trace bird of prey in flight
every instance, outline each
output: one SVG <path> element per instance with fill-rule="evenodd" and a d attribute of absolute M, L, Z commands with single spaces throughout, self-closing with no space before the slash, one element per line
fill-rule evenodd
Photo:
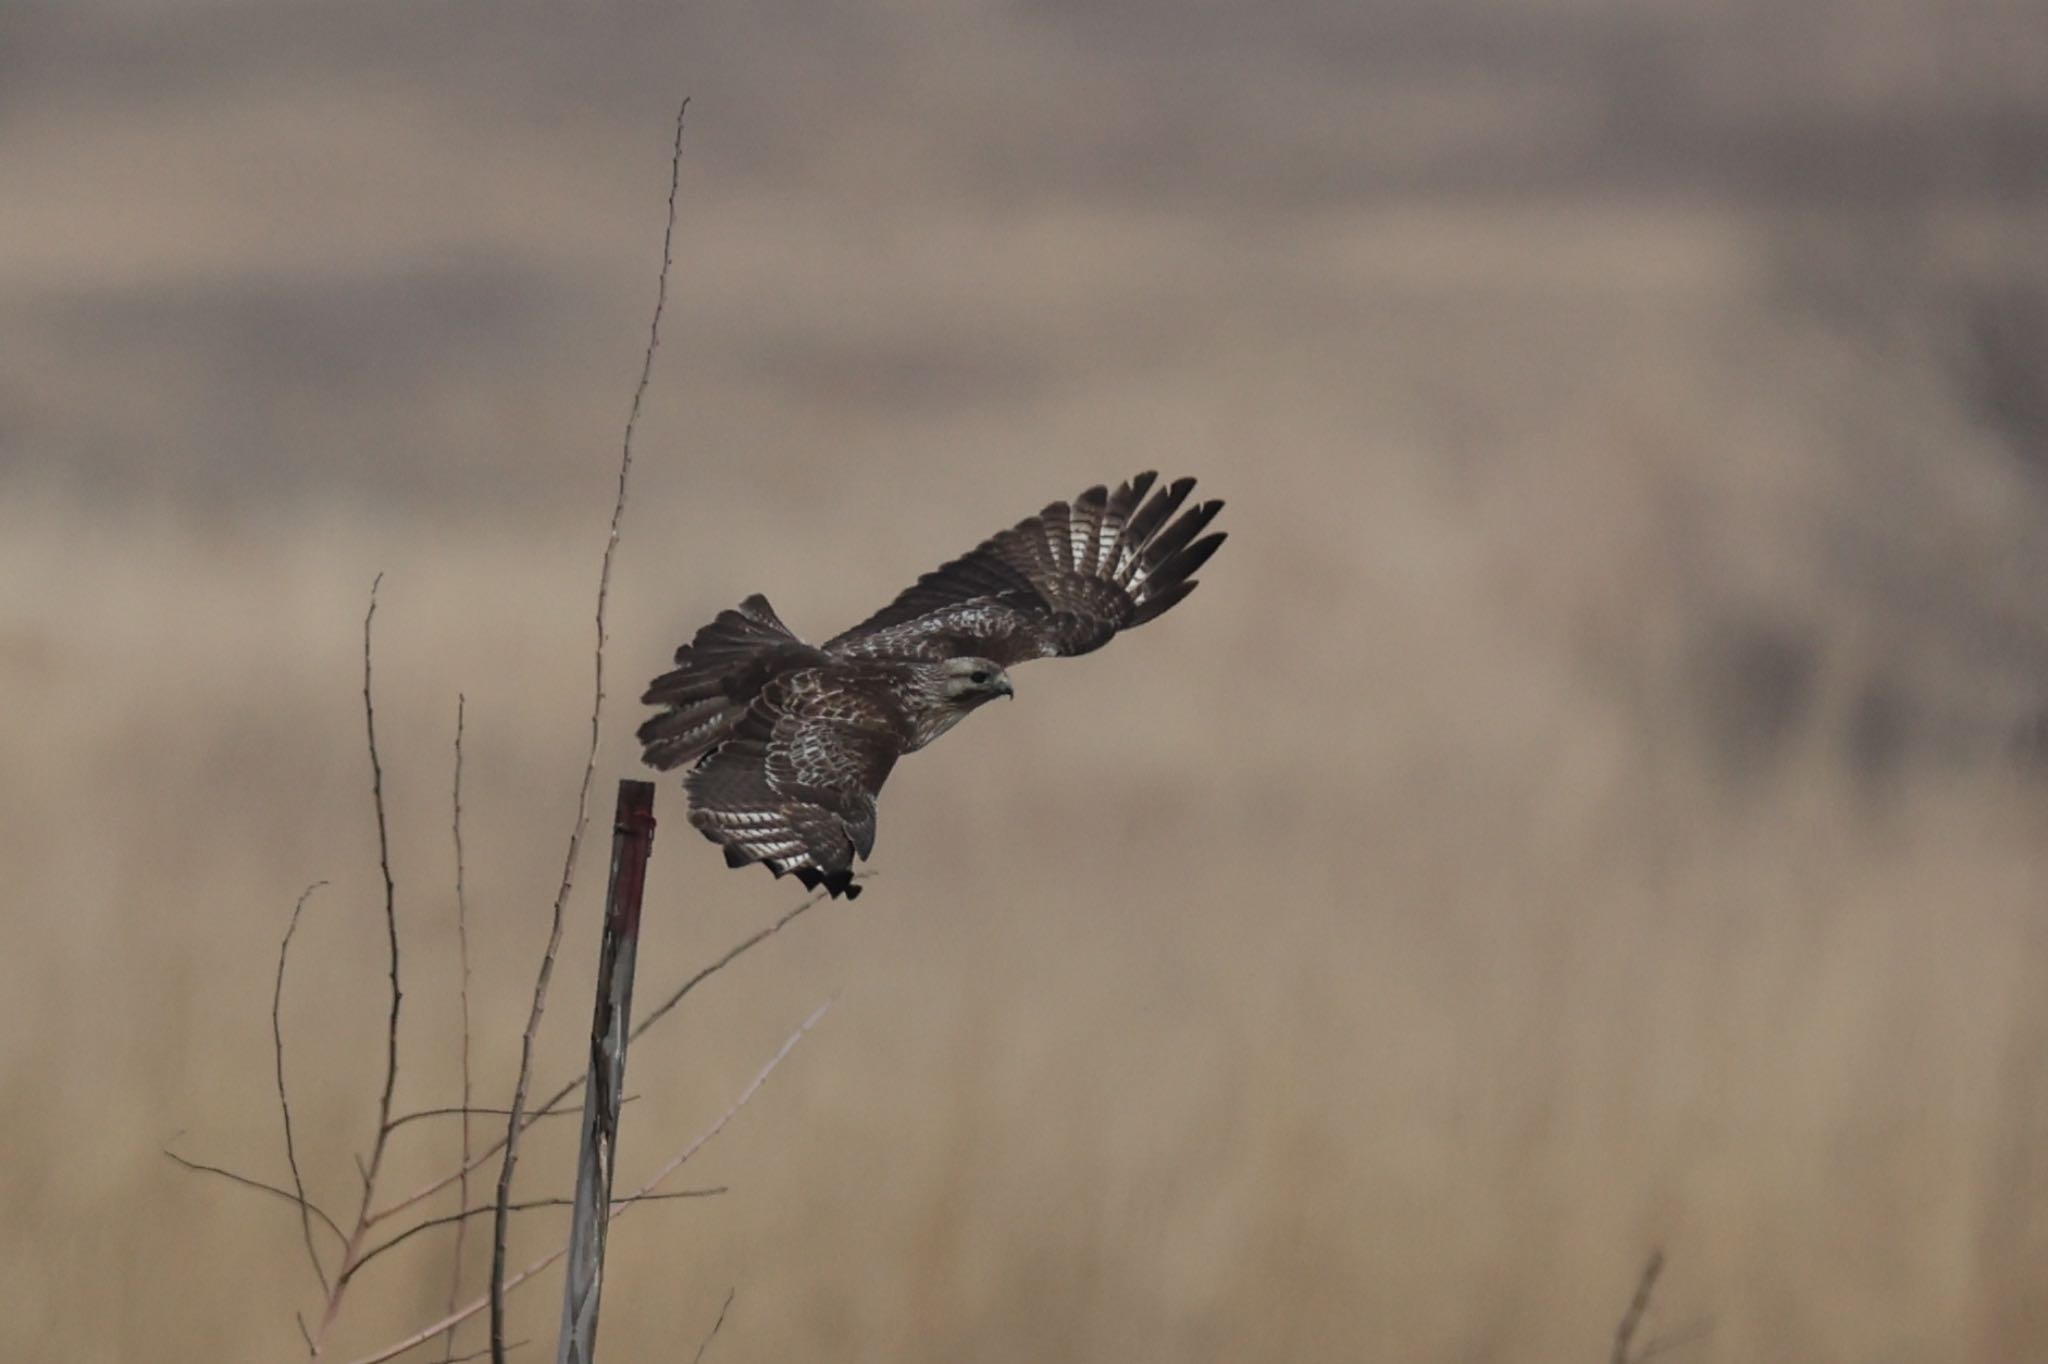
<path fill-rule="evenodd" d="M 927 745 L 984 702 L 1014 694 L 1007 668 L 1030 659 L 1085 654 L 1170 609 L 1198 585 L 1191 576 L 1226 539 L 1222 532 L 1202 533 L 1223 503 L 1186 504 L 1195 480 L 1185 477 L 1155 491 L 1156 473 L 1144 472 L 1115 488 L 1092 487 L 1071 502 L 1057 502 L 924 576 L 870 618 L 816 647 L 799 640 L 758 593 L 720 614 L 677 651 L 675 669 L 653 680 L 642 699 L 662 709 L 639 728 L 645 762 L 662 771 L 695 761 L 685 780 L 692 824 L 722 848 L 729 867 L 758 862 L 836 896 L 856 897 L 853 862 L 872 853 L 879 791 L 899 757 Z"/>

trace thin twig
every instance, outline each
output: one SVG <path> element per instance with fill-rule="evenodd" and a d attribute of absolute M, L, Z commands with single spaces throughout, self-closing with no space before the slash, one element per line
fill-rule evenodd
<path fill-rule="evenodd" d="M 1631 1352 L 1633 1338 L 1649 1305 L 1655 1285 L 1664 1265 L 1664 1257 L 1661 1248 L 1652 1251 L 1641 1272 L 1632 1297 L 1617 1327 L 1614 1344 L 1610 1357 L 1610 1364 L 1635 1364 Z"/>
<path fill-rule="evenodd" d="M 687 979 L 634 1027 L 628 1041 L 637 1041 L 646 1031 L 678 1005 L 691 991 L 753 947 L 779 933 L 783 928 L 826 898 L 825 891 L 812 894 L 769 925 L 739 942 L 722 956 Z M 563 1089 L 557 1100 L 573 1090 L 580 1078 Z"/>
<path fill-rule="evenodd" d="M 383 788 L 381 758 L 376 732 L 373 687 L 373 625 L 382 572 L 373 579 L 363 626 L 363 697 L 367 746 L 372 778 L 371 791 L 378 838 L 379 865 L 384 886 L 383 909 L 387 932 L 390 997 L 386 1038 L 386 1068 L 378 1106 L 377 1123 L 368 1162 L 356 1157 L 362 1192 L 354 1227 L 349 1235 L 318 1326 L 313 1335 L 312 1353 L 316 1356 L 341 1306 L 343 1293 L 371 1224 L 376 1184 L 392 1131 L 392 1109 L 398 1070 L 398 1050 L 402 995 L 400 983 L 400 945 L 397 926 L 394 880 L 390 862 L 389 826 Z"/>
<path fill-rule="evenodd" d="M 817 1024 L 832 1007 L 833 1000 L 821 1005 L 793 1032 L 722 1115 L 710 1127 L 625 1200 L 614 1200 L 614 1204 L 626 1204 L 611 1213 L 613 1220 L 621 1216 L 716 1135 L 748 1103 L 809 1030 Z M 382 1364 L 444 1333 L 450 1327 L 488 1308 L 492 1301 L 490 1294 L 473 1301 L 408 1336 L 350 1362 L 354 1364 Z M 566 1243 L 536 1260 L 521 1271 L 502 1280 L 505 1293 L 547 1268 L 567 1253 Z"/>
<path fill-rule="evenodd" d="M 1645 1364 L 1649 1361 L 1668 1352 L 1704 1339 L 1711 1334 L 1712 1322 L 1707 1320 L 1697 1320 L 1670 1334 L 1652 1338 L 1634 1357 L 1633 1364 Z"/>
<path fill-rule="evenodd" d="M 793 909 L 787 909 L 775 923 L 736 942 L 716 961 L 674 989 L 660 1005 L 632 1027 L 635 1042 L 665 1014 L 677 1007 L 688 993 L 788 926 L 804 911 L 824 901 L 824 891 L 814 891 Z M 474 1169 L 504 1149 L 507 1140 L 502 1137 L 476 1154 L 464 1169 L 454 1169 L 370 1214 L 372 1226 L 455 1184 L 467 1169 Z M 572 1108 L 561 1108 L 561 1102 L 584 1087 L 584 1073 L 579 1073 L 551 1095 L 545 1104 L 520 1118 L 520 1132 L 544 1118 L 552 1118 L 563 1112 L 581 1112 Z M 510 1115 L 510 1108 L 489 1108 L 478 1111 Z M 419 1114 L 405 1114 L 408 1119 L 445 1111 L 429 1109 Z"/>
<path fill-rule="evenodd" d="M 504 1332 L 504 1284 L 508 1206 L 513 1185 L 523 1113 L 532 1067 L 532 1054 L 563 929 L 564 913 L 588 820 L 588 804 L 600 741 L 604 691 L 605 626 L 609 584 L 627 498 L 634 437 L 658 344 L 672 258 L 684 123 L 688 102 L 686 98 L 677 111 L 672 149 L 666 222 L 654 309 L 639 379 L 633 394 L 622 440 L 616 495 L 600 569 L 595 610 L 594 689 L 589 746 L 561 880 L 552 909 L 549 938 L 537 975 L 528 1021 L 522 1037 L 521 1055 L 497 1185 L 490 1291 L 490 1336 L 494 1364 L 502 1364 Z"/>
<path fill-rule="evenodd" d="M 307 1203 L 304 1183 L 297 1157 L 291 1108 L 288 1101 L 281 1020 L 281 1003 L 289 949 L 304 907 L 314 892 L 327 884 L 324 880 L 309 884 L 296 901 L 280 945 L 271 1012 L 276 1089 L 282 1120 L 284 1143 L 296 1201 L 299 1205 L 302 1233 L 308 1256 L 323 1295 L 330 1291 L 330 1285 L 311 1231 L 311 1213 Z"/>
<path fill-rule="evenodd" d="M 316 1348 L 302 1312 L 294 1311 L 294 1319 L 302 1339 L 307 1348 L 309 1355 L 316 1353 Z"/>
<path fill-rule="evenodd" d="M 491 1353 L 490 1347 L 486 1346 L 459 1356 L 445 1356 L 434 1364 L 467 1364 L 471 1361 L 485 1357 Z M 523 1340 L 509 1344 L 504 1347 L 507 1353 L 523 1348 L 532 1342 Z"/>
<path fill-rule="evenodd" d="M 316 1204 L 288 1190 L 219 1166 L 191 1160 L 165 1148 L 161 1153 L 186 1169 L 194 1172 L 214 1174 L 246 1187 L 271 1194 L 299 1206 L 308 1211 L 340 1241 L 346 1246 L 347 1238 L 337 1223 Z"/>
<path fill-rule="evenodd" d="M 388 822 L 383 790 L 381 761 L 376 735 L 372 680 L 372 625 L 377 605 L 377 592 L 382 576 L 381 572 L 374 578 L 364 622 L 364 699 L 367 745 L 372 771 L 372 792 L 378 836 L 379 863 L 384 889 L 384 917 L 387 930 L 390 1001 L 387 1029 L 386 1070 L 378 1111 L 378 1127 L 366 1173 L 363 1216 L 369 1212 L 370 1195 L 388 1141 L 393 1100 L 398 1069 L 398 1045 L 402 993 L 400 985 L 400 951 L 395 904 L 395 885 L 391 869 Z"/>
<path fill-rule="evenodd" d="M 688 994 L 756 946 L 779 933 L 785 927 L 827 898 L 825 892 L 817 891 L 781 915 L 775 921 L 738 942 L 725 953 L 683 981 L 664 1000 L 635 1025 L 628 1039 L 635 1042 L 662 1018 L 678 1006 Z M 443 1175 L 372 1214 L 370 1220 L 373 1226 L 457 1182 L 463 1174 L 476 1168 L 504 1147 L 501 1138 L 480 1152 L 464 1168 Z M 541 1107 L 523 1116 L 522 1130 L 547 1117 L 579 1112 L 577 1108 L 563 1106 L 585 1081 L 581 1075 L 563 1083 Z M 416 1119 L 451 1114 L 460 1110 L 444 1108 L 417 1111 L 394 1120 L 394 1127 Z M 510 1109 L 480 1108 L 473 1112 L 501 1115 L 510 1114 Z M 621 1103 L 631 1103 L 637 1096 L 628 1095 Z"/>
<path fill-rule="evenodd" d="M 655 1188 L 719 1133 L 731 1119 L 752 1097 L 772 1071 L 806 1033 L 821 1020 L 837 1000 L 829 999 L 817 1008 L 785 1042 L 768 1064 L 756 1076 L 720 1119 L 695 1140 L 658 1169 L 628 1200 L 636 1199 Z"/>
<path fill-rule="evenodd" d="M 463 744 L 466 698 L 459 693 L 453 748 L 452 809 L 452 831 L 458 954 L 461 1040 L 460 1053 L 461 1094 L 459 1207 L 469 1209 L 469 1166 L 472 1149 L 471 1129 L 472 1097 L 471 1041 L 465 867 L 462 827 Z M 452 1255 L 447 1310 L 452 1313 L 459 1299 L 467 1229 L 467 1215 L 459 1222 Z M 443 1349 L 452 1357 L 456 1341 L 456 1327 L 450 1326 Z"/>
<path fill-rule="evenodd" d="M 721 1328 L 736 1294 L 736 1287 L 729 1287 L 728 1292 L 722 1304 L 719 1312 L 711 1328 L 701 1342 L 693 1357 L 692 1364 L 700 1364 L 707 1350 Z"/>
<path fill-rule="evenodd" d="M 511 1113 L 510 1108 L 485 1106 L 446 1106 L 411 1111 L 395 1117 L 391 1123 L 394 1131 L 411 1123 L 429 1119 L 466 1116 L 505 1117 Z M 528 1125 L 547 1118 L 579 1115 L 579 1109 L 568 1107 L 554 1106 L 531 1112 L 526 1116 Z M 480 1157 L 466 1162 L 467 1171 L 474 1171 L 482 1161 Z M 390 1210 L 379 1209 L 371 1221 L 382 1220 Z M 641 1096 L 629 1095 L 621 1099 L 622 1104 L 635 1101 Z M 454 1183 L 463 1171 L 459 1170 L 450 1174 L 449 1181 Z"/>
<path fill-rule="evenodd" d="M 473 1300 L 441 1319 L 403 1339 L 354 1360 L 349 1364 L 381 1364 L 423 1344 L 450 1328 L 486 1310 L 491 1298 L 487 1295 Z M 565 1245 L 556 1248 L 503 1280 L 503 1289 L 507 1293 L 542 1272 L 566 1254 L 567 1249 Z M 485 1351 L 494 1355 L 511 1347 L 494 1344 Z"/>
<path fill-rule="evenodd" d="M 457 1225 L 458 1235 L 469 1220 L 478 1216 L 495 1214 L 496 1204 L 482 1204 L 457 1212 L 425 1220 L 408 1228 L 360 1255 L 347 1269 L 351 1278 L 373 1259 L 419 1233 L 442 1226 Z M 724 1185 L 710 1188 L 644 1195 L 614 1200 L 614 1210 L 633 1201 L 656 1201 L 716 1197 L 729 1191 Z M 508 1206 L 508 1212 L 518 1212 L 545 1208 L 571 1206 L 575 1200 L 567 1198 L 546 1198 L 516 1202 Z M 455 1310 L 452 1303 L 447 1310 Z"/>
<path fill-rule="evenodd" d="M 751 949 L 780 932 L 788 924 L 827 898 L 824 891 L 814 892 L 767 927 L 757 931 L 736 944 L 722 956 L 684 981 L 658 1006 L 634 1026 L 629 1040 L 636 1041 L 657 1021 L 675 1008 L 689 993 Z M 374 1224 L 389 1218 L 457 1182 L 464 1170 L 449 1171 L 374 1212 L 369 1220 Z M 560 1109 L 585 1081 L 581 1072 L 563 1084 L 537 1110 L 524 1114 L 521 1120 L 522 1130 L 542 1118 L 578 1108 Z M 505 1139 L 501 1137 L 475 1155 L 465 1168 L 472 1171 L 503 1149 Z M 509 1114 L 511 1110 L 487 1110 Z"/>

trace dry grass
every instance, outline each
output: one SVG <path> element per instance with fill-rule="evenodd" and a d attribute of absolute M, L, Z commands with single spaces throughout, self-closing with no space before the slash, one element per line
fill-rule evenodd
<path fill-rule="evenodd" d="M 0 929 L 1 1354 L 90 1360 L 289 1357 L 312 1285 L 289 1208 L 170 1169 L 161 1144 L 281 1178 L 266 1022 L 278 932 L 313 877 L 283 1018 L 304 1164 L 315 1192 L 347 1204 L 381 1072 L 381 903 L 356 694 L 363 592 L 380 569 L 378 717 L 409 974 L 401 1109 L 448 1100 L 459 1066 L 447 780 L 454 694 L 468 695 L 464 802 L 479 1102 L 503 1103 L 587 735 L 590 598 L 622 388 L 638 355 L 667 106 L 685 69 L 695 97 L 675 297 L 613 588 L 615 702 L 710 611 L 762 589 L 800 631 L 826 633 L 1012 515 L 1147 464 L 1200 475 L 1235 535 L 1186 608 L 1097 657 L 1023 673 L 1021 705 L 978 717 L 891 782 L 873 892 L 793 924 L 634 1052 L 622 1178 L 703 1126 L 823 994 L 843 1001 L 697 1169 L 732 1194 L 639 1213 L 611 1241 L 606 1353 L 680 1358 L 735 1297 L 711 1358 L 1596 1360 L 1653 1245 L 1670 1254 L 1645 1335 L 1711 1322 L 1674 1360 L 2022 1359 L 2047 1352 L 2043 790 L 2008 742 L 2040 711 L 2048 652 L 2042 493 L 1946 368 L 1923 310 L 1866 326 L 1871 294 L 2040 272 L 2037 186 L 1994 201 L 1935 184 L 1907 248 L 1829 201 L 1789 216 L 1698 144 L 1703 189 L 1675 193 L 1603 134 L 1571 65 L 1490 72 L 1485 25 L 1401 28 L 1403 76 L 1311 26 L 1235 49 L 1200 24 L 1165 45 L 1011 16 L 956 30 L 925 15 L 858 29 L 842 72 L 812 39 L 710 18 L 557 32 L 530 15 L 458 58 L 436 21 L 263 25 L 211 6 L 195 38 L 38 18 L 37 117 L 10 125 L 0 296 L 5 497 L 0 502 Z M 791 891 L 723 869 L 664 790 L 640 972 L 643 998 L 788 906 Z M 444 1245 L 366 1275 L 342 1343 L 377 1344 L 444 1310 Z M 560 998 L 588 990 L 598 887 L 571 902 Z M 413 1124 L 390 1152 L 396 1184 L 447 1166 L 458 1134 Z M 535 1129 L 521 1192 L 568 1177 L 567 1133 Z M 1464 79 L 1417 83 L 1416 50 L 1471 40 Z M 580 1006 L 541 1038 L 540 1079 L 574 1068 Z M 631 770 L 626 705 L 606 731 L 599 779 Z M 513 1339 L 552 1335 L 547 1289 L 514 1307 Z M 156 82 L 93 82 L 159 41 Z M 1544 29 L 1565 61 L 1605 9 Z M 1557 158 L 1533 183 L 1482 152 Z M 528 1213 L 515 1263 L 558 1238 Z M 1744 49 L 1702 42 L 1699 70 L 1726 71 Z"/>

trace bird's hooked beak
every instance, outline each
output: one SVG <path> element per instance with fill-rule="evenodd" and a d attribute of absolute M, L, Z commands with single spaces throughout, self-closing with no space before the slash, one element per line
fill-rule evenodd
<path fill-rule="evenodd" d="M 1003 697 L 1014 699 L 1015 693 L 1014 688 L 1008 677 L 1004 676 L 997 680 L 996 688 Z"/>

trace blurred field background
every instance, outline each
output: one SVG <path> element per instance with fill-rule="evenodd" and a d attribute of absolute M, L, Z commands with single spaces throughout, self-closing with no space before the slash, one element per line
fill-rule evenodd
<path fill-rule="evenodd" d="M 814 912 L 721 976 L 633 1054 L 622 1182 L 699 1129 L 819 999 L 839 1005 L 685 1178 L 730 1194 L 638 1212 L 613 1237 L 603 1339 L 614 1359 L 685 1359 L 736 1286 L 714 1360 L 1599 1360 L 1646 1253 L 1670 1253 L 1647 1334 L 1707 1326 L 1676 1361 L 2012 1361 L 2048 1357 L 2048 600 L 2048 13 L 2013 0 L 1209 4 L 404 5 L 16 4 L 0 8 L 0 966 L 0 1355 L 30 1360 L 289 1359 L 315 1293 L 288 1207 L 172 1168 L 160 1146 L 282 1179 L 266 1017 L 277 941 L 297 892 L 317 877 L 283 1018 L 313 1193 L 351 1206 L 381 1065 L 382 931 L 359 702 L 361 613 L 380 570 L 379 696 L 409 989 L 402 1108 L 447 1102 L 457 1074 L 448 789 L 456 693 L 468 696 L 467 823 L 482 1102 L 503 1102 L 587 739 L 592 599 L 622 421 L 651 303 L 671 110 L 691 94 L 673 291 L 618 562 L 596 843 L 575 897 L 539 1078 L 573 1071 L 586 1014 L 612 780 L 633 773 L 634 694 L 696 623 L 756 589 L 815 639 L 1042 502 L 1147 467 L 1199 475 L 1234 536 L 1186 607 L 1096 657 L 1022 672 L 1020 704 L 981 714 L 891 782 L 871 894 Z M 795 887 L 725 871 L 663 783 L 641 1000 L 794 903 Z M 368 1270 L 335 1337 L 341 1359 L 439 1315 L 447 1235 Z M 560 1310 L 556 1279 L 515 1296 L 513 1336 L 544 1357 Z M 395 1187 L 447 1164 L 453 1130 L 406 1134 Z M 566 1188 L 562 1133 L 528 1146 L 522 1192 Z M 566 1217 L 527 1213 L 513 1262 L 554 1243 Z"/>

